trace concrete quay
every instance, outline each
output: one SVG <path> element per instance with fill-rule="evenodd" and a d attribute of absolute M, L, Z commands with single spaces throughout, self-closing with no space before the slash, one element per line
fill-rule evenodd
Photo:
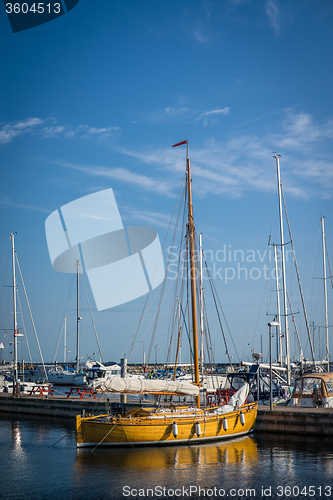
<path fill-rule="evenodd" d="M 122 414 L 131 409 L 138 406 L 151 406 L 151 402 L 140 405 L 139 401 L 130 400 L 126 403 L 120 403 L 118 398 L 107 398 L 102 395 L 96 395 L 96 400 L 92 397 L 86 397 L 81 399 L 75 396 L 68 398 L 64 395 L 50 396 L 29 396 L 21 394 L 19 398 L 13 398 L 11 394 L 5 393 L 0 393 L 0 413 L 22 414 L 26 415 L 59 417 L 64 418 L 70 417 L 75 418 L 77 414 L 82 414 L 83 410 L 87 414 L 101 414 L 109 411 L 113 414 Z"/>
<path fill-rule="evenodd" d="M 268 406 L 260 405 L 258 409 L 258 413 L 254 431 L 259 432 L 264 432 L 299 435 L 320 435 L 333 436 L 333 408 L 308 408 L 281 406 L 274 406 L 271 412 Z"/>

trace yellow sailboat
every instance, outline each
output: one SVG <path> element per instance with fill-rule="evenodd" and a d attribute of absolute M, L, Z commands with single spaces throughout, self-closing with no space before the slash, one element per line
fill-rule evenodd
<path fill-rule="evenodd" d="M 77 447 L 118 446 L 168 445 L 197 443 L 230 438 L 247 434 L 253 430 L 257 413 L 257 403 L 246 403 L 248 388 L 247 384 L 230 399 L 227 405 L 205 408 L 200 408 L 200 386 L 197 331 L 196 290 L 196 273 L 194 251 L 194 225 L 191 186 L 191 178 L 190 163 L 187 150 L 187 166 L 186 171 L 188 214 L 188 227 L 191 293 L 192 326 L 193 334 L 193 351 L 194 381 L 189 388 L 188 394 L 194 395 L 195 403 L 194 407 L 175 405 L 168 407 L 137 408 L 128 412 L 123 416 L 102 415 L 83 417 L 78 415 L 76 421 L 76 431 Z M 172 384 L 168 381 L 167 388 L 158 392 L 165 394 L 179 394 L 177 383 Z M 146 381 L 145 392 L 157 393 L 158 389 L 149 390 L 149 381 Z M 186 383 L 183 383 L 180 392 L 186 394 Z M 173 145 L 186 144 L 188 149 L 188 140 Z"/>

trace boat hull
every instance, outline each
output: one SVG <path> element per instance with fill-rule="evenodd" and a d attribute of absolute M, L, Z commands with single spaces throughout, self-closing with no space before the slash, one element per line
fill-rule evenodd
<path fill-rule="evenodd" d="M 114 446 L 147 446 L 188 444 L 226 439 L 247 434 L 253 430 L 257 413 L 257 403 L 242 406 L 238 410 L 222 414 L 215 414 L 210 410 L 202 410 L 187 416 L 186 412 L 164 413 L 158 413 L 145 416 L 107 417 L 109 416 L 87 417 L 77 416 L 76 428 L 77 442 L 77 447 Z"/>

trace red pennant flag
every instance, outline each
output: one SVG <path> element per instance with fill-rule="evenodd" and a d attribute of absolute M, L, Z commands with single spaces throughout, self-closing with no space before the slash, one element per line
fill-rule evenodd
<path fill-rule="evenodd" d="M 181 146 L 179 145 L 187 144 L 187 140 L 185 140 L 183 141 L 173 145 L 172 147 Z"/>

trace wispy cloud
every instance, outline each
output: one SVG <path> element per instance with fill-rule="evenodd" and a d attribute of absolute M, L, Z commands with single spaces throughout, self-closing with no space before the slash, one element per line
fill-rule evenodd
<path fill-rule="evenodd" d="M 144 175 L 138 174 L 124 168 L 111 168 L 99 165 L 88 165 L 76 164 L 60 160 L 52 163 L 68 168 L 69 168 L 83 172 L 90 176 L 101 177 L 108 179 L 114 179 L 126 183 L 136 185 L 145 190 L 151 191 L 168 196 L 173 196 L 172 191 L 172 185 L 171 183 Z"/>
<path fill-rule="evenodd" d="M 0 143 L 4 144 L 10 142 L 15 138 L 20 135 L 30 133 L 34 131 L 38 125 L 43 124 L 44 120 L 37 118 L 27 118 L 26 120 L 22 121 L 12 124 L 0 124 Z"/>
<path fill-rule="evenodd" d="M 213 123 L 220 116 L 226 115 L 230 113 L 231 107 L 218 107 L 204 111 L 189 107 L 185 106 L 168 106 L 168 107 L 161 109 L 156 110 L 145 115 L 145 118 L 154 123 L 156 122 L 177 121 L 191 123 L 197 121 L 202 121 L 206 125 L 209 123 Z"/>
<path fill-rule="evenodd" d="M 272 151 L 278 151 L 282 156 L 281 162 L 284 190 L 295 197 L 306 199 L 313 197 L 331 197 L 333 185 L 333 163 L 331 159 L 331 147 L 333 136 L 333 120 L 317 124 L 311 115 L 304 113 L 296 113 L 292 110 L 286 110 L 282 122 L 275 128 L 279 131 L 259 137 L 253 134 L 234 136 L 224 141 L 211 141 L 201 148 L 195 148 L 190 142 L 190 152 L 193 177 L 193 188 L 196 192 L 196 196 L 205 197 L 211 193 L 237 197 L 241 196 L 248 191 L 268 192 L 276 183 L 274 176 L 275 168 Z M 165 172 L 164 178 L 179 176 L 184 170 L 184 158 L 177 150 L 162 150 L 136 151 L 122 150 L 123 153 L 136 158 L 145 165 L 154 165 L 155 173 L 161 169 Z"/>
<path fill-rule="evenodd" d="M 159 227 L 168 228 L 170 225 L 170 214 L 165 214 L 160 212 L 152 211 L 142 210 L 138 208 L 135 209 L 126 207 L 122 207 L 122 214 L 123 214 L 122 218 L 125 222 L 127 220 L 132 222 L 135 221 L 139 221 L 139 222 L 151 225 L 154 227 Z"/>
<path fill-rule="evenodd" d="M 58 124 L 56 118 L 52 116 L 46 119 L 36 118 L 28 118 L 25 120 L 10 124 L 0 124 L 0 143 L 5 144 L 11 142 L 18 137 L 23 135 L 28 136 L 32 136 L 42 138 L 54 138 L 65 137 L 70 138 L 75 136 L 78 137 L 90 138 L 97 137 L 102 138 L 114 136 L 120 131 L 120 127 L 91 127 L 87 125 L 81 125 L 74 127 L 64 124 Z"/>
<path fill-rule="evenodd" d="M 39 207 L 28 205 L 16 203 L 12 202 L 11 199 L 6 196 L 4 196 L 0 194 L 0 205 L 7 207 L 20 209 L 29 210 L 46 213 L 50 214 L 52 210 L 48 210 L 41 207 Z"/>
<path fill-rule="evenodd" d="M 269 21 L 270 26 L 272 27 L 276 34 L 279 34 L 281 25 L 280 20 L 280 10 L 277 4 L 277 3 L 272 0 L 268 0 L 266 3 L 265 8 Z"/>
<path fill-rule="evenodd" d="M 226 115 L 230 113 L 230 107 L 226 107 L 222 108 L 217 108 L 203 113 L 195 119 L 198 121 L 198 120 L 202 120 L 205 125 L 206 125 L 215 118 L 220 115 Z"/>

